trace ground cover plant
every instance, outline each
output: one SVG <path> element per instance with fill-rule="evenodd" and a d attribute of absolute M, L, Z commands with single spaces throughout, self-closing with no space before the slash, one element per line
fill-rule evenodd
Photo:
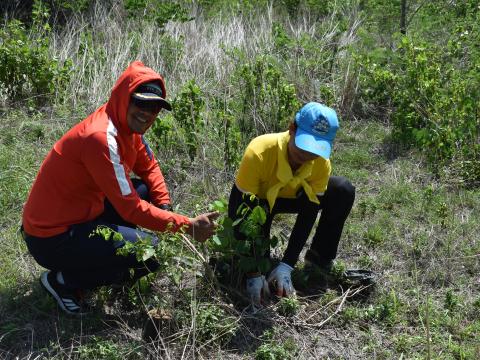
<path fill-rule="evenodd" d="M 0 359 L 134 359 L 155 358 L 298 359 L 321 358 L 350 359 L 480 359 L 480 226 L 478 82 L 479 7 L 476 1 L 331 1 L 289 0 L 274 2 L 259 0 L 223 1 L 36 1 L 3 3 L 0 42 Z M 348 177 L 356 187 L 356 200 L 341 241 L 337 267 L 375 270 L 378 284 L 371 289 L 333 287 L 315 296 L 281 300 L 254 314 L 248 310 L 239 279 L 233 288 L 211 267 L 229 234 L 221 233 L 204 245 L 190 242 L 183 235 L 162 236 L 159 248 L 137 247 L 139 257 L 157 256 L 163 266 L 159 273 L 123 289 L 101 288 L 91 297 L 97 308 L 89 317 L 73 318 L 63 314 L 37 283 L 42 269 L 32 260 L 18 232 L 23 202 L 45 154 L 63 133 L 105 101 L 118 74 L 135 58 L 164 74 L 175 110 L 159 118 L 147 135 L 165 175 L 176 211 L 191 214 L 214 208 L 223 211 L 243 149 L 254 135 L 284 130 L 301 103 L 313 100 L 327 103 L 338 111 L 341 125 L 332 159 L 334 174 Z M 280 257 L 293 219 L 285 214 L 276 218 L 271 231 L 279 243 L 273 254 Z"/>

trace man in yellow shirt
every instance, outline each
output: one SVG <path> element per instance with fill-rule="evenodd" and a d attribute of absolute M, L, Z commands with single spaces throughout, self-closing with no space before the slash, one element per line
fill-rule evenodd
<path fill-rule="evenodd" d="M 270 273 L 266 279 L 262 273 L 252 273 L 247 275 L 247 292 L 253 303 L 260 303 L 263 296 L 267 295 L 269 282 L 276 288 L 277 296 L 288 296 L 294 292 L 291 277 L 291 273 L 314 225 L 319 211 L 322 211 L 311 245 L 305 256 L 306 262 L 328 273 L 333 265 L 344 224 L 352 208 L 355 196 L 355 189 L 349 181 L 343 177 L 331 176 L 330 154 L 339 124 L 334 110 L 320 103 L 311 102 L 299 109 L 287 132 L 262 135 L 252 140 L 244 153 L 229 200 L 229 217 L 235 220 L 241 216 L 238 212 L 239 207 L 244 203 L 251 207 L 258 204 L 265 205 L 269 210 L 266 221 L 262 228 L 264 236 L 268 237 L 274 215 L 280 213 L 294 213 L 298 215 L 282 260 Z M 245 194 L 255 194 L 257 200 L 252 201 Z M 236 237 L 242 238 L 237 226 Z"/>

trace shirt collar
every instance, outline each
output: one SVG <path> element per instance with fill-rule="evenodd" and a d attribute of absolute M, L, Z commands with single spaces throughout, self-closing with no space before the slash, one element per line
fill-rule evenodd
<path fill-rule="evenodd" d="M 277 158 L 278 156 L 277 178 L 282 182 L 287 182 L 291 179 L 295 177 L 299 177 L 303 179 L 311 175 L 312 170 L 313 166 L 314 160 L 309 161 L 305 163 L 297 170 L 296 174 L 294 174 L 288 161 L 288 143 L 290 139 L 289 131 L 286 131 L 279 136 L 278 140 L 278 151 Z"/>

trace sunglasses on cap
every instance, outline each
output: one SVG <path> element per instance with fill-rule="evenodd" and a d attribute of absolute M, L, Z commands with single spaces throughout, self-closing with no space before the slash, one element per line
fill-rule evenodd
<path fill-rule="evenodd" d="M 147 100 L 149 101 L 141 100 L 131 97 L 131 102 L 138 108 L 143 111 L 147 111 L 152 113 L 156 112 L 160 112 L 163 108 L 163 106 L 161 102 L 157 101 Z"/>

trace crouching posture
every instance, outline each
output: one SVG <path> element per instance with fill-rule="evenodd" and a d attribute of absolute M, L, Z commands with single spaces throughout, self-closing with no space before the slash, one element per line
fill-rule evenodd
<path fill-rule="evenodd" d="M 240 216 L 238 210 L 244 202 L 251 207 L 255 205 L 246 194 L 255 194 L 258 202 L 269 209 L 266 222 L 262 227 L 263 235 L 268 237 L 273 218 L 278 213 L 298 214 L 281 262 L 267 275 L 256 272 L 247 274 L 246 289 L 251 300 L 258 304 L 269 291 L 269 284 L 275 288 L 278 296 L 288 296 L 295 292 L 291 278 L 291 273 L 315 223 L 320 209 L 321 215 L 310 248 L 306 251 L 305 262 L 325 273 L 329 273 L 336 255 L 344 224 L 353 205 L 356 190 L 346 178 L 331 175 L 331 165 L 329 159 L 339 123 L 334 110 L 322 104 L 311 102 L 299 109 L 287 132 L 262 135 L 252 140 L 244 153 L 229 200 L 229 217 L 237 220 Z M 240 233 L 236 230 L 236 237 L 242 237 Z"/>
<path fill-rule="evenodd" d="M 136 60 L 123 72 L 113 88 L 108 102 L 72 128 L 55 144 L 43 162 L 24 207 L 22 222 L 22 234 L 29 250 L 36 261 L 48 270 L 41 275 L 41 284 L 56 300 L 61 308 L 69 314 L 80 314 L 84 312 L 80 295 L 83 290 L 136 279 L 157 269 L 159 264 L 152 259 L 140 263 L 134 254 L 127 256 L 117 255 L 117 249 L 130 242 L 148 238 L 155 244 L 159 239 L 137 228 L 138 226 L 155 231 L 178 231 L 182 229 L 199 241 L 205 241 L 215 230 L 217 213 L 207 213 L 191 218 L 171 211 L 170 197 L 159 165 L 143 136 L 162 110 L 172 110 L 166 98 L 164 79 L 153 70 Z M 107 241 L 95 231 L 100 226 L 110 229 L 122 235 L 122 241 Z M 129 178 L 131 173 L 137 175 L 136 179 Z"/>

